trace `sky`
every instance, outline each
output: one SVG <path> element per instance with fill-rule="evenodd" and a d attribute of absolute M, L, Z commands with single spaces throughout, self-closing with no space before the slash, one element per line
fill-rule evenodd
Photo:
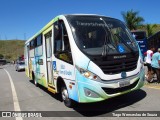
<path fill-rule="evenodd" d="M 77 14 L 75 13 L 83 14 L 81 13 L 88 14 L 96 14 L 108 16 L 119 19 L 123 21 L 124 21 L 121 12 L 125 12 L 132 9 L 135 11 L 139 11 L 139 16 L 143 17 L 145 21 L 143 22 L 146 24 L 160 24 L 160 0 L 0 0 L 0 40 L 21 39 L 21 40 L 28 39 L 34 35 L 36 33 L 43 27 L 51 20 L 58 15 L 65 14 Z"/>

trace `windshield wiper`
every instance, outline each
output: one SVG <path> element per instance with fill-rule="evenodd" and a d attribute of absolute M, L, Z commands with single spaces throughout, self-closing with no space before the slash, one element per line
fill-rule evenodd
<path fill-rule="evenodd" d="M 107 43 L 109 39 L 108 40 L 107 34 L 106 32 L 104 43 L 103 47 L 102 56 L 106 56 L 108 52 L 107 45 L 108 47 Z"/>
<path fill-rule="evenodd" d="M 108 26 L 105 21 L 101 18 L 99 19 L 102 20 L 105 25 L 106 26 L 107 26 L 108 31 L 106 30 L 104 26 L 103 27 L 104 30 L 106 34 L 105 38 L 104 43 L 102 54 L 102 56 L 106 56 L 109 51 L 108 51 L 107 47 L 113 49 L 113 47 L 111 47 L 106 43 L 109 43 L 109 35 L 108 35 L 110 32 L 110 30 Z"/>

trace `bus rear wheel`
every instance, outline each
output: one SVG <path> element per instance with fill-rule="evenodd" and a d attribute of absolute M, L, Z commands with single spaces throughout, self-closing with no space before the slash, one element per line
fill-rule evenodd
<path fill-rule="evenodd" d="M 35 86 L 38 87 L 38 84 L 35 78 L 34 73 L 32 73 L 32 78 Z"/>
<path fill-rule="evenodd" d="M 65 85 L 64 84 L 61 88 L 61 93 L 62 99 L 65 105 L 66 106 L 70 108 L 72 108 L 74 105 L 74 101 L 71 99 L 69 97 L 68 91 Z"/>

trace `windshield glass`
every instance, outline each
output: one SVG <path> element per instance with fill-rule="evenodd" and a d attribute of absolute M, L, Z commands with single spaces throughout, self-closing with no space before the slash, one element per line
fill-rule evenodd
<path fill-rule="evenodd" d="M 139 31 L 137 32 L 132 32 L 133 38 L 134 36 L 136 40 L 142 40 L 146 38 L 146 33 L 143 31 Z"/>
<path fill-rule="evenodd" d="M 106 17 L 96 16 L 84 16 L 68 15 L 66 17 L 71 27 L 72 32 L 77 45 L 81 50 L 87 54 L 92 55 L 101 55 L 125 53 L 134 52 L 138 51 L 137 43 L 136 42 L 132 35 L 128 30 L 124 24 L 120 21 L 116 19 Z"/>

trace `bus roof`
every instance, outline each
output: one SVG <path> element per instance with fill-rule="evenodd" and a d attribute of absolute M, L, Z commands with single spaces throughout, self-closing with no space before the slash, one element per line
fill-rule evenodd
<path fill-rule="evenodd" d="M 148 38 L 148 40 L 150 40 L 157 36 L 158 35 L 160 35 L 160 31 L 157 32 Z"/>

